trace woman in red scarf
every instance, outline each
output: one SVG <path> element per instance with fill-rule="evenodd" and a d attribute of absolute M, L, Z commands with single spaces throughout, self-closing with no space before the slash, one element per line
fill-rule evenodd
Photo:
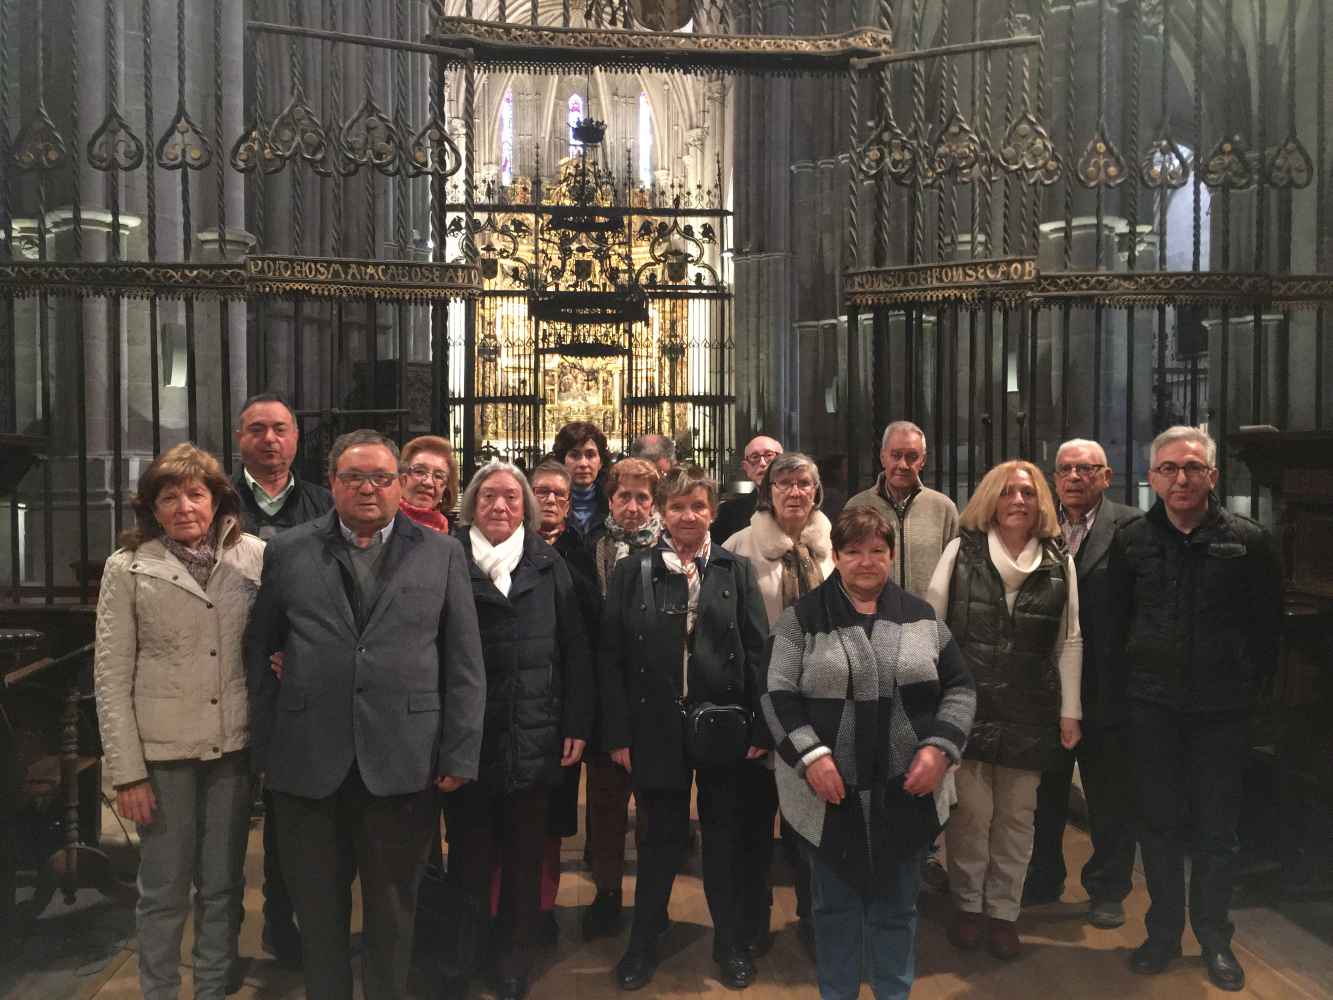
<path fill-rule="evenodd" d="M 451 526 L 445 512 L 452 511 L 457 495 L 457 473 L 452 446 L 445 438 L 434 436 L 420 436 L 408 442 L 401 451 L 400 472 L 402 483 L 402 497 L 399 510 L 415 523 L 439 532 L 448 533 Z"/>

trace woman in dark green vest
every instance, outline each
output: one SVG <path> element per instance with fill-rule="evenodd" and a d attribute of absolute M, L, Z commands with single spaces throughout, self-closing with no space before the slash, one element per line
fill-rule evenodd
<path fill-rule="evenodd" d="M 957 777 L 957 807 L 945 832 L 950 882 L 956 910 L 949 937 L 958 948 L 976 949 L 988 933 L 990 952 L 998 958 L 1016 957 L 1020 949 L 1016 926 L 1025 874 L 1032 850 L 1034 810 L 1041 770 L 1051 764 L 1060 747 L 1071 748 L 1080 740 L 1082 650 L 1075 569 L 1064 547 L 1051 492 L 1041 471 L 1027 461 L 1008 461 L 987 473 L 960 518 L 960 537 L 945 547 L 926 597 L 953 633 L 977 685 L 976 717 Z"/>

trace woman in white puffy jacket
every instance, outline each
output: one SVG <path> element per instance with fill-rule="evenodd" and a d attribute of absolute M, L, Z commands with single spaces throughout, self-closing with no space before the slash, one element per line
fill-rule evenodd
<path fill-rule="evenodd" d="M 215 457 L 187 442 L 162 453 L 142 474 L 133 503 L 138 525 L 122 538 L 123 546 L 108 559 L 100 585 L 94 668 L 96 700 L 107 766 L 116 789 L 118 812 L 138 825 L 141 841 L 137 919 L 141 989 L 150 1000 L 178 996 L 180 947 L 192 886 L 198 892 L 193 959 L 195 997 L 223 999 L 228 969 L 236 951 L 251 790 L 247 691 L 241 644 L 261 573 L 264 542 L 239 530 L 239 499 Z"/>

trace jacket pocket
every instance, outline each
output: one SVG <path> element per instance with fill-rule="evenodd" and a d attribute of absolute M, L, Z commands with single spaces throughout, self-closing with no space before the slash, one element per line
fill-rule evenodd
<path fill-rule="evenodd" d="M 408 694 L 408 713 L 439 711 L 441 706 L 439 692 L 417 692 Z"/>

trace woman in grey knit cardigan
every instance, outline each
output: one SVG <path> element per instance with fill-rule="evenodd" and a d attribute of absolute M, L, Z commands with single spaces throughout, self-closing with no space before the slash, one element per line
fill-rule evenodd
<path fill-rule="evenodd" d="M 942 788 L 949 765 L 960 760 L 975 709 L 975 691 L 956 642 L 928 605 L 891 582 L 895 531 L 873 507 L 844 511 L 831 534 L 836 572 L 784 613 L 774 632 L 763 708 L 777 747 L 776 775 L 783 816 L 804 842 L 811 869 L 819 987 L 824 1000 L 857 997 L 863 962 L 877 998 L 908 997 L 913 980 L 917 897 L 921 859 L 947 812 Z"/>

